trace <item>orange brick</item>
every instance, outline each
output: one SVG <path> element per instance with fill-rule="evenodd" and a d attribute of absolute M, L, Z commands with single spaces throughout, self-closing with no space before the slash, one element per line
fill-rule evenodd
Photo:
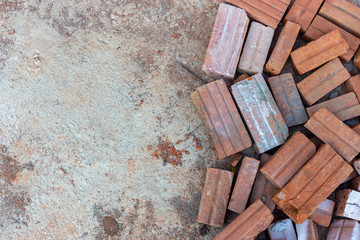
<path fill-rule="evenodd" d="M 273 156 L 260 170 L 263 175 L 278 188 L 282 188 L 307 161 L 313 156 L 316 151 L 316 147 L 306 136 L 299 132 L 294 133 L 290 139 L 285 142 L 281 147 Z"/>
<path fill-rule="evenodd" d="M 323 66 L 311 74 L 299 83 L 297 85 L 299 91 L 301 95 L 308 105 L 312 105 L 328 93 L 344 82 L 351 77 L 349 73 L 337 57 Z"/>
<path fill-rule="evenodd" d="M 358 37 L 360 37 L 360 8 L 346 0 L 326 0 L 319 11 L 319 15 L 320 15 L 344 29 Z"/>
<path fill-rule="evenodd" d="M 309 26 L 320 7 L 323 1 L 324 0 L 295 0 L 287 14 L 284 19 L 285 22 L 290 21 L 291 21 L 300 25 L 301 27 L 301 32 L 305 32 Z"/>
<path fill-rule="evenodd" d="M 248 74 L 245 73 L 241 75 L 235 80 L 234 80 L 233 84 L 234 84 L 241 81 L 250 77 Z"/>
<path fill-rule="evenodd" d="M 274 49 L 271 55 L 269 60 L 265 66 L 265 71 L 273 75 L 277 75 L 280 73 L 284 66 L 289 56 L 294 44 L 297 37 L 300 29 L 300 25 L 288 21 L 283 28 L 278 39 Z"/>
<path fill-rule="evenodd" d="M 258 171 L 249 200 L 250 204 L 254 203 L 256 200 L 260 200 L 269 208 L 272 213 L 275 208 L 275 204 L 272 199 L 273 196 L 277 193 L 279 189 L 274 186 L 271 182 L 267 180 L 263 174 L 259 171 Z M 265 154 L 261 154 L 260 161 L 260 167 L 264 166 L 266 163 L 271 157 L 271 155 Z"/>
<path fill-rule="evenodd" d="M 322 226 L 327 227 L 330 225 L 333 213 L 334 208 L 335 206 L 335 202 L 331 200 L 327 199 L 320 204 L 320 206 L 311 214 L 310 219 L 311 219 L 318 224 Z"/>
<path fill-rule="evenodd" d="M 324 144 L 315 154 L 296 174 L 273 198 L 274 201 L 282 211 L 288 215 L 294 222 L 300 224 L 304 222 L 318 207 L 341 183 L 350 173 L 352 171 L 352 167 L 345 161 L 332 149 L 330 145 Z"/>
<path fill-rule="evenodd" d="M 213 240 L 223 240 L 242 239 L 247 240 L 254 239 L 258 234 L 267 229 L 267 228 L 271 223 L 274 218 L 272 214 L 266 206 L 259 200 L 258 200 L 251 205 L 241 214 L 233 221 L 221 232 Z"/>
<path fill-rule="evenodd" d="M 349 46 L 340 33 L 338 29 L 324 35 L 316 40 L 311 42 L 306 45 L 295 50 L 290 54 L 295 70 L 301 75 L 312 70 L 337 57 L 348 52 Z"/>
<path fill-rule="evenodd" d="M 281 20 L 287 8 L 291 1 L 289 0 L 226 0 L 225 2 L 232 4 L 241 8 L 245 10 L 249 16 L 249 17 L 270 27 L 276 29 L 278 24 Z"/>
<path fill-rule="evenodd" d="M 322 107 L 326 108 L 328 110 L 332 113 L 338 118 L 342 121 L 348 120 L 355 117 L 360 116 L 360 106 L 359 101 L 356 96 L 355 93 L 351 92 L 340 96 L 326 101 L 312 106 L 306 109 L 309 116 L 311 117 L 316 111 Z"/>
<path fill-rule="evenodd" d="M 192 99 L 198 111 L 201 118 L 208 129 L 213 140 L 219 159 L 221 159 L 234 154 L 251 146 L 252 143 L 247 131 L 228 89 L 223 80 L 218 80 L 199 87 L 196 91 L 191 93 Z"/>
<path fill-rule="evenodd" d="M 352 77 L 346 81 L 346 86 L 349 92 L 354 92 L 359 100 L 360 98 L 360 74 L 357 75 L 353 77 Z"/>
<path fill-rule="evenodd" d="M 231 197 L 228 207 L 228 209 L 232 211 L 237 213 L 241 213 L 245 210 L 250 194 L 260 163 L 258 160 L 249 157 L 245 157 L 242 162 L 237 178 Z"/>
<path fill-rule="evenodd" d="M 353 168 L 352 172 L 350 174 L 343 182 L 344 183 L 353 179 L 357 177 L 358 175 L 359 177 L 359 175 L 355 169 Z"/>
<path fill-rule="evenodd" d="M 360 136 L 325 108 L 320 108 L 309 120 L 304 126 L 324 142 L 328 144 L 332 147 L 345 159 L 350 163 L 356 155 L 360 152 Z"/>
<path fill-rule="evenodd" d="M 307 41 L 311 41 L 315 40 L 332 31 L 338 29 L 345 40 L 348 44 L 349 45 L 349 49 L 347 53 L 340 55 L 340 59 L 341 59 L 346 62 L 350 61 L 353 56 L 358 48 L 360 43 L 360 39 L 339 27 L 322 17 L 318 15 L 317 15 L 313 21 L 308 29 L 303 36 L 303 38 Z"/>
<path fill-rule="evenodd" d="M 200 203 L 198 214 L 197 222 L 215 226 L 222 227 L 224 223 L 225 215 L 233 178 L 233 173 L 229 171 L 218 169 L 212 168 L 208 168 L 207 170 L 205 183 L 202 196 Z"/>
<path fill-rule="evenodd" d="M 358 68 L 356 69 L 360 70 L 360 48 L 356 53 L 354 57 L 354 61 L 353 59 L 354 65 Z"/>

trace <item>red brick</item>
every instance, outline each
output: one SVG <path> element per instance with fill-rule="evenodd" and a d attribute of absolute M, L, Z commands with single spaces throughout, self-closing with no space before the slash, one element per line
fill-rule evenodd
<path fill-rule="evenodd" d="M 301 32 L 305 32 L 311 23 L 313 19 L 318 11 L 323 1 L 324 0 L 295 0 L 287 14 L 284 19 L 285 23 L 286 22 L 290 21 L 298 24 L 301 26 Z"/>
<path fill-rule="evenodd" d="M 354 190 L 360 192 L 360 176 L 355 177 L 357 178 L 352 179 L 349 185 L 349 188 Z"/>
<path fill-rule="evenodd" d="M 200 87 L 194 92 L 190 94 L 196 107 L 204 123 L 207 127 L 214 142 L 215 148 L 220 159 L 230 156 L 251 146 L 252 143 L 244 124 L 230 94 L 230 93 L 223 80 L 218 80 Z"/>
<path fill-rule="evenodd" d="M 360 8 L 346 0 L 326 0 L 319 11 L 319 15 L 320 15 L 334 23 L 340 27 L 344 29 L 358 37 L 360 37 Z"/>
<path fill-rule="evenodd" d="M 284 14 L 287 9 L 288 5 L 290 4 L 291 0 L 226 0 L 225 2 L 230 3 L 243 9 L 247 12 L 250 18 L 262 23 L 275 29 L 276 29 Z"/>
<path fill-rule="evenodd" d="M 353 77 L 352 77 L 346 81 L 346 86 L 349 92 L 354 92 L 359 100 L 360 98 L 360 74 L 358 75 L 357 75 Z"/>
<path fill-rule="evenodd" d="M 242 162 L 237 178 L 231 197 L 228 208 L 230 210 L 237 213 L 241 213 L 245 210 L 250 194 L 260 163 L 258 160 L 249 157 L 245 157 Z"/>
<path fill-rule="evenodd" d="M 345 161 L 327 144 L 324 144 L 315 154 L 296 174 L 273 198 L 274 201 L 282 211 L 288 215 L 295 223 L 303 223 L 318 207 L 341 183 L 352 171 L 352 167 Z"/>
<path fill-rule="evenodd" d="M 349 73 L 337 57 L 323 66 L 311 74 L 299 83 L 298 82 L 297 86 L 301 95 L 304 99 L 308 105 L 312 105 L 321 98 L 351 77 Z"/>
<path fill-rule="evenodd" d="M 316 224 L 310 219 L 306 219 L 302 224 L 296 224 L 296 229 L 297 235 L 299 240 L 318 240 L 318 233 Z"/>
<path fill-rule="evenodd" d="M 315 40 L 332 31 L 338 28 L 340 32 L 343 37 L 348 44 L 349 45 L 349 49 L 347 53 L 340 55 L 340 59 L 341 59 L 346 62 L 350 61 L 353 56 L 358 48 L 360 43 L 360 39 L 339 27 L 322 17 L 318 15 L 317 15 L 313 21 L 308 29 L 303 36 L 303 38 L 307 41 L 311 41 Z"/>
<path fill-rule="evenodd" d="M 314 212 L 310 215 L 310 219 L 314 221 L 316 223 L 320 225 L 325 227 L 329 227 L 332 218 L 333 212 L 335 206 L 335 202 L 331 200 L 327 199 L 325 199 Z"/>
<path fill-rule="evenodd" d="M 265 71 L 273 75 L 279 75 L 284 66 L 289 56 L 297 37 L 300 30 L 300 26 L 297 24 L 287 21 L 280 34 L 274 49 L 265 67 Z"/>
<path fill-rule="evenodd" d="M 260 200 L 269 208 L 272 213 L 275 208 L 275 204 L 272 199 L 272 197 L 276 194 L 279 189 L 274 186 L 271 182 L 267 180 L 263 174 L 259 171 L 258 171 L 249 200 L 250 204 L 254 203 L 256 200 Z M 264 166 L 267 161 L 271 158 L 271 156 L 267 154 L 262 154 L 260 158 L 260 167 Z"/>
<path fill-rule="evenodd" d="M 347 53 L 349 46 L 340 33 L 338 29 L 324 35 L 316 40 L 311 42 L 306 45 L 295 50 L 290 54 L 295 70 L 301 75 L 308 72 L 341 55 Z"/>
<path fill-rule="evenodd" d="M 295 240 L 297 239 L 294 227 L 292 222 L 291 219 L 283 219 L 285 220 L 278 221 L 270 225 L 267 230 L 271 240 Z"/>
<path fill-rule="evenodd" d="M 356 54 L 355 54 L 353 62 L 355 66 L 356 66 L 359 71 L 360 69 L 360 49 L 358 50 L 357 50 Z"/>
<path fill-rule="evenodd" d="M 358 125 L 352 127 L 353 132 L 354 131 L 358 134 L 360 134 L 360 124 L 356 124 Z"/>
<path fill-rule="evenodd" d="M 316 151 L 316 147 L 306 136 L 299 132 L 295 132 L 290 139 L 285 142 L 281 147 L 273 156 L 260 170 L 263 175 L 278 188 L 282 188 L 309 159 L 314 155 Z"/>
<path fill-rule="evenodd" d="M 249 30 L 243 50 L 240 59 L 238 67 L 238 72 L 244 72 L 250 74 L 262 73 L 270 47 L 274 33 L 274 29 L 270 27 L 267 27 L 257 22 L 252 22 Z"/>
<path fill-rule="evenodd" d="M 304 126 L 313 133 L 324 142 L 329 144 L 333 148 L 345 159 L 349 162 L 360 152 L 360 136 L 325 108 L 320 108 L 309 120 Z"/>
<path fill-rule="evenodd" d="M 346 190 L 341 190 L 337 193 L 337 197 L 338 203 L 336 213 L 337 216 L 344 217 L 360 221 L 360 204 L 359 206 L 360 198 L 360 192 L 350 189 L 344 189 Z"/>
<path fill-rule="evenodd" d="M 355 93 L 351 92 L 340 96 L 326 101 L 312 106 L 306 109 L 307 112 L 310 117 L 319 109 L 322 107 L 326 108 L 328 110 L 332 113 L 338 118 L 342 121 L 348 120 L 355 117 L 360 116 L 360 106 L 359 101 L 356 96 Z"/>
<path fill-rule="evenodd" d="M 331 225 L 326 240 L 359 240 L 360 238 L 360 224 L 356 221 L 355 220 L 337 219 Z"/>
<path fill-rule="evenodd" d="M 255 149 L 258 153 L 262 153 L 282 144 L 283 144 L 288 136 L 288 129 L 285 122 L 282 117 L 280 112 L 264 79 L 261 74 L 257 74 L 251 77 L 232 85 L 231 89 L 236 102 L 251 134 L 254 141 L 254 145 Z"/>
<path fill-rule="evenodd" d="M 234 77 L 242 48 L 249 23 L 249 19 L 245 11 L 239 8 L 226 4 L 220 4 L 218 12 L 206 54 L 203 66 L 203 69 L 209 76 L 220 79 L 220 78 L 232 80 Z"/>
<path fill-rule="evenodd" d="M 285 121 L 288 127 L 289 127 L 301 124 L 307 121 L 308 117 L 302 102 L 294 80 L 291 73 L 288 73 L 268 78 L 267 81 L 268 82 L 276 102 Z"/>
<path fill-rule="evenodd" d="M 253 239 L 260 233 L 265 230 L 266 230 L 274 218 L 272 214 L 266 206 L 259 200 L 258 200 L 251 205 L 241 214 L 233 221 L 219 234 L 213 240 L 222 240 L 249 239 L 247 240 Z"/>
<path fill-rule="evenodd" d="M 208 168 L 207 170 L 205 183 L 202 196 L 200 203 L 198 215 L 197 222 L 215 226 L 222 227 L 224 223 L 225 215 L 230 194 L 233 176 L 233 173 L 225 170 L 216 169 L 212 168 Z"/>

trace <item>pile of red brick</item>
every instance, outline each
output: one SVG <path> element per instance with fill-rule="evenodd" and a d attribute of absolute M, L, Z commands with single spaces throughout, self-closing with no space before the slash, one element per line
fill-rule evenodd
<path fill-rule="evenodd" d="M 345 0 L 295 0 L 284 19 L 284 25 L 274 48 L 268 58 L 270 46 L 276 29 L 291 1 L 287 0 L 228 0 L 216 2 L 220 4 L 202 70 L 217 80 L 196 89 L 191 96 L 196 107 L 213 140 L 219 159 L 229 157 L 254 145 L 256 152 L 261 155 L 259 160 L 247 156 L 243 158 L 233 187 L 234 172 L 208 167 L 197 219 L 200 223 L 223 227 L 227 209 L 240 214 L 214 239 L 253 239 L 260 233 L 266 230 L 271 239 L 318 239 L 316 224 L 330 228 L 326 239 L 360 240 L 360 160 L 354 160 L 360 151 L 360 125 L 351 128 L 342 122 L 360 116 L 360 75 L 352 77 L 342 63 L 350 61 L 354 57 L 354 65 L 360 69 L 360 25 L 360 8 Z M 289 55 L 297 76 L 312 72 L 296 85 L 291 73 L 281 73 Z M 318 103 L 321 98 L 342 84 L 347 87 L 348 93 L 332 99 Z M 303 125 L 313 137 L 309 138 L 299 131 L 289 136 L 289 127 Z M 273 211 L 276 206 L 290 218 L 274 221 Z M 310 42 L 303 46 L 293 50 L 299 31 L 305 40 Z M 347 189 L 338 190 L 339 185 L 350 180 Z M 273 156 L 264 153 L 281 145 Z M 262 71 L 274 76 L 265 80 Z M 327 199 L 336 190 L 336 199 Z M 244 73 L 234 81 L 236 72 Z M 333 217 L 335 202 L 337 206 Z"/>

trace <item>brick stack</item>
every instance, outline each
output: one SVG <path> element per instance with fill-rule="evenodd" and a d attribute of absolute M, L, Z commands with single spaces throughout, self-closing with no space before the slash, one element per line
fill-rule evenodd
<path fill-rule="evenodd" d="M 360 125 L 350 126 L 359 122 L 360 110 L 360 75 L 350 74 L 343 64 L 353 60 L 354 66 L 360 69 L 360 8 L 345 0 L 295 0 L 288 10 L 291 0 L 217 0 L 219 7 L 213 30 L 206 54 L 203 69 L 214 81 L 197 88 L 191 96 L 203 122 L 209 130 L 219 159 L 230 158 L 233 154 L 236 161 L 228 164 L 236 172 L 225 169 L 208 168 L 198 214 L 197 222 L 223 228 L 227 210 L 239 215 L 219 233 L 215 239 L 253 239 L 263 231 L 271 239 L 318 239 L 317 225 L 329 228 L 327 239 L 350 240 L 360 238 L 360 159 L 355 160 L 360 151 Z M 294 50 L 299 34 L 308 42 Z M 293 67 L 296 77 L 283 68 L 290 63 Z M 252 145 L 258 155 L 245 156 Z M 288 219 L 279 214 L 273 215 L 274 208 L 286 214 Z M 279 35 L 272 49 L 271 44 L 277 31 Z M 275 31 L 282 19 L 284 23 L 282 29 Z M 337 96 L 341 85 L 343 95 Z M 239 168 L 234 168 L 239 161 Z"/>

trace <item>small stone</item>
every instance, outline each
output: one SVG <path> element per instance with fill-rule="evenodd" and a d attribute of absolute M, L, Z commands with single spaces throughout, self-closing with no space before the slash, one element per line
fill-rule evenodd
<path fill-rule="evenodd" d="M 110 236 L 115 236 L 117 233 L 119 229 L 119 226 L 117 222 L 114 218 L 106 216 L 103 220 L 103 226 L 106 233 Z"/>
<path fill-rule="evenodd" d="M 336 92 L 334 92 L 329 95 L 329 99 L 332 99 L 338 96 L 338 93 Z"/>

